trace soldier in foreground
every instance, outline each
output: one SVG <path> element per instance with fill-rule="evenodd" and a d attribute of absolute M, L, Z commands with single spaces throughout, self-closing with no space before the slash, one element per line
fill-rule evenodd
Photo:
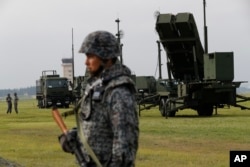
<path fill-rule="evenodd" d="M 136 102 L 135 95 L 136 91 L 134 83 L 131 78 L 131 74 L 130 70 L 119 62 L 120 51 L 118 42 L 114 35 L 106 31 L 96 31 L 89 34 L 84 40 L 79 52 L 86 54 L 86 59 L 85 64 L 90 75 L 85 91 L 85 94 L 81 100 L 81 104 L 77 113 L 77 132 L 73 130 L 65 135 L 58 137 L 64 151 L 73 153 L 73 151 L 67 139 L 80 140 L 78 145 L 82 151 L 85 161 L 84 165 L 80 166 L 93 167 L 99 166 L 112 167 L 134 167 L 135 163 L 136 153 L 138 148 L 139 128 L 138 116 L 136 108 Z M 66 135 L 71 135 L 70 137 Z"/>

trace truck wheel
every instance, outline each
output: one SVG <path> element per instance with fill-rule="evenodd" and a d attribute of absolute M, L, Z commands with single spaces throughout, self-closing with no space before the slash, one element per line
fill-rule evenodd
<path fill-rule="evenodd" d="M 40 100 L 39 105 L 40 103 L 40 108 L 44 108 L 45 107 L 44 104 L 44 100 Z"/>
<path fill-rule="evenodd" d="M 199 106 L 198 105 L 197 112 L 199 116 L 212 116 L 213 112 L 213 105 L 201 105 L 203 106 Z"/>
<path fill-rule="evenodd" d="M 172 111 L 168 113 L 168 116 L 171 117 L 175 117 L 176 111 Z"/>
<path fill-rule="evenodd" d="M 43 106 L 44 108 L 48 108 L 48 106 L 47 99 L 44 99 L 43 102 Z"/>
<path fill-rule="evenodd" d="M 42 100 L 38 100 L 38 106 L 39 108 L 43 108 L 43 104 Z"/>
<path fill-rule="evenodd" d="M 165 103 L 166 105 L 165 100 L 163 97 L 160 101 L 159 108 L 159 110 L 162 116 L 164 117 L 166 114 L 166 110 Z"/>
<path fill-rule="evenodd" d="M 166 112 L 166 117 L 175 117 L 175 115 L 177 111 L 178 110 L 173 110 L 175 111 L 171 110 L 174 109 L 172 108 L 176 106 L 173 106 L 173 103 L 172 105 L 170 100 L 167 100 L 166 103 L 165 107 L 166 106 L 165 108 Z"/>

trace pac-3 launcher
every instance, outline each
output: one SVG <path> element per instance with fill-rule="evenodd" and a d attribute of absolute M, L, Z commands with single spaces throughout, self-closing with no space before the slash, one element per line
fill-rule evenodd
<path fill-rule="evenodd" d="M 200 40 L 199 35 L 193 14 L 189 13 L 179 13 L 175 15 L 171 14 L 161 14 L 157 15 L 156 28 L 160 41 L 167 55 L 167 66 L 169 77 L 169 81 L 175 82 L 177 87 L 176 91 L 172 94 L 171 94 L 161 102 L 163 104 L 162 113 L 163 116 L 175 116 L 175 113 L 179 110 L 190 108 L 196 110 L 199 116 L 211 116 L 213 113 L 213 109 L 217 109 L 218 107 L 231 106 L 241 107 L 243 109 L 249 109 L 237 103 L 240 102 L 250 100 L 246 97 L 242 96 L 236 94 L 236 90 L 242 82 L 237 82 L 233 81 L 234 77 L 234 52 L 220 52 L 206 53 L 203 48 Z"/>

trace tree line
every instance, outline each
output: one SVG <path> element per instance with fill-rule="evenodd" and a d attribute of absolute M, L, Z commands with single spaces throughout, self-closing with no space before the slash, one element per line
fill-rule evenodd
<path fill-rule="evenodd" d="M 32 96 L 36 95 L 36 88 L 35 86 L 31 86 L 29 87 L 24 88 L 12 89 L 0 89 L 0 97 L 5 97 L 8 95 L 6 94 L 11 94 L 12 97 L 14 93 L 17 93 L 18 96 Z"/>
<path fill-rule="evenodd" d="M 32 86 L 24 88 L 12 89 L 0 89 L 0 97 L 6 97 L 9 92 L 13 97 L 14 92 L 15 93 L 16 92 L 18 96 L 35 96 L 36 94 L 36 88 L 35 86 Z M 237 93 L 248 93 L 250 92 L 250 88 L 242 87 L 238 88 L 237 89 Z"/>

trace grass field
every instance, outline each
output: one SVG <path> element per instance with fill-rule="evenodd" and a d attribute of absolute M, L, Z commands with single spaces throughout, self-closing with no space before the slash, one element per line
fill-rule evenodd
<path fill-rule="evenodd" d="M 229 167 L 229 150 L 250 150 L 250 111 L 231 107 L 230 109 L 219 109 L 218 114 L 211 117 L 198 117 L 195 111 L 189 110 L 184 110 L 177 112 L 176 117 L 167 119 L 161 117 L 157 108 L 141 112 L 140 123 L 140 144 L 137 156 L 136 167 L 161 167 L 165 166 L 174 167 Z M 16 162 L 26 167 L 76 167 L 74 155 L 64 153 L 61 149 L 56 137 L 61 133 L 51 114 L 51 109 L 37 109 L 35 100 L 21 100 L 19 104 L 20 113 L 6 114 L 6 102 L 0 101 L 0 157 Z M 68 128 L 75 126 L 74 117 L 72 116 L 65 119 L 65 122 Z M 60 109 L 60 112 L 67 111 L 64 109 Z"/>

